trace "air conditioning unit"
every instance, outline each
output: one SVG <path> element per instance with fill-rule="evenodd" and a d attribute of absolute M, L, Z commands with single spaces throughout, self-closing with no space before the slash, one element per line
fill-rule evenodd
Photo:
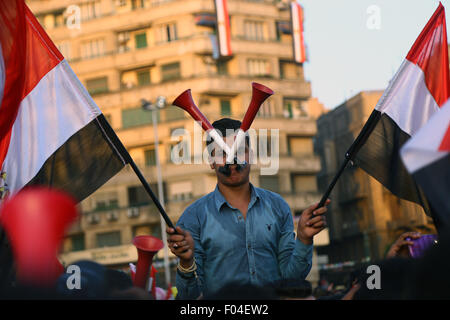
<path fill-rule="evenodd" d="M 110 221 L 114 221 L 118 220 L 119 216 L 119 212 L 117 211 L 111 211 L 107 213 L 107 220 Z"/>
<path fill-rule="evenodd" d="M 100 222 L 100 216 L 97 214 L 90 214 L 88 217 L 88 222 L 91 224 L 96 224 Z"/>
<path fill-rule="evenodd" d="M 130 209 L 129 207 L 127 214 L 128 218 L 133 218 L 138 217 L 140 213 L 139 212 L 139 208 L 137 207 L 131 207 Z"/>

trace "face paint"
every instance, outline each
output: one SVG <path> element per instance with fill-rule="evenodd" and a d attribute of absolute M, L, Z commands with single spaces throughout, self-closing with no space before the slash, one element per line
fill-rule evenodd
<path fill-rule="evenodd" d="M 243 170 L 248 164 L 248 163 L 249 162 L 245 161 L 241 164 L 238 163 L 237 157 L 235 157 L 233 163 L 228 163 L 223 166 L 219 167 L 218 171 L 228 177 L 231 175 L 231 170 L 230 166 L 234 164 L 236 165 L 236 171 L 239 172 Z"/>

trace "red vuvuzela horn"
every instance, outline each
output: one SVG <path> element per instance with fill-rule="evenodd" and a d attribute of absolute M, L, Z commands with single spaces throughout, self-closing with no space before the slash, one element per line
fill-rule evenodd
<path fill-rule="evenodd" d="M 66 193 L 46 188 L 35 188 L 26 189 L 4 201 L 0 213 L 0 222 L 7 234 L 11 244 L 17 271 L 17 279 L 21 284 L 44 287 L 50 287 L 54 285 L 64 269 L 57 257 L 58 251 L 64 236 L 64 232 L 72 221 L 78 216 L 76 201 Z"/>
<path fill-rule="evenodd" d="M 161 240 L 155 237 L 148 235 L 134 237 L 133 244 L 137 247 L 138 257 L 136 268 L 136 273 L 134 277 L 134 285 L 141 288 L 145 290 L 148 282 L 150 270 L 152 263 L 153 257 L 159 250 L 163 248 L 164 244 Z M 156 293 L 152 292 L 153 296 Z"/>
<path fill-rule="evenodd" d="M 261 84 L 253 82 L 252 85 L 252 96 L 251 101 L 245 115 L 240 128 L 236 136 L 236 138 L 229 153 L 227 157 L 227 163 L 232 163 L 234 159 L 234 156 L 240 145 L 244 140 L 245 136 L 245 132 L 249 129 L 257 114 L 261 106 L 266 99 L 270 96 L 274 94 L 273 90 Z"/>
<path fill-rule="evenodd" d="M 220 148 L 228 154 L 230 150 L 229 146 L 225 142 L 218 132 L 216 131 L 208 120 L 202 113 L 196 105 L 192 98 L 191 89 L 188 89 L 181 94 L 174 100 L 172 104 L 179 107 L 188 112 L 195 121 L 200 122 L 203 129 L 210 135 Z"/>

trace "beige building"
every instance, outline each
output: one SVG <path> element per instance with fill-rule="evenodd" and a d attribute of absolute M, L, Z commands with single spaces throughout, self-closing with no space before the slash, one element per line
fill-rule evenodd
<path fill-rule="evenodd" d="M 214 0 L 29 0 L 28 4 L 88 90 L 156 193 L 155 147 L 159 151 L 164 190 L 165 209 L 175 223 L 185 208 L 195 200 L 214 190 L 216 182 L 214 173 L 207 164 L 175 164 L 171 159 L 171 151 L 178 141 L 171 136 L 175 129 L 185 129 L 192 139 L 195 125 L 190 117 L 179 108 L 169 106 L 159 111 L 158 118 L 159 143 L 156 147 L 150 112 L 142 109 L 140 99 L 154 100 L 163 95 L 169 103 L 183 91 L 190 88 L 197 105 L 211 122 L 223 117 L 242 119 L 251 98 L 251 81 L 260 82 L 276 92 L 262 107 L 252 129 L 279 129 L 279 169 L 276 175 L 261 175 L 259 169 L 265 165 L 260 162 L 252 167 L 251 181 L 257 186 L 275 191 L 282 195 L 290 205 L 294 216 L 299 214 L 306 207 L 320 199 L 317 189 L 316 176 L 320 169 L 320 161 L 313 151 L 313 138 L 317 133 L 314 115 L 319 115 L 323 106 L 316 101 L 309 101 L 311 94 L 310 83 L 304 79 L 303 65 L 294 64 L 290 27 L 290 12 L 286 1 L 262 1 L 228 0 L 228 9 L 230 16 L 232 57 L 214 59 L 215 19 Z M 130 243 L 137 234 L 151 234 L 161 238 L 159 214 L 130 168 L 125 168 L 97 191 L 81 203 L 82 216 L 71 229 L 61 257 L 67 264 L 82 259 L 90 259 L 112 267 L 125 268 L 137 258 L 135 247 Z M 161 268 L 162 249 L 154 265 Z M 191 147 L 194 156 L 200 155 Z"/>
<path fill-rule="evenodd" d="M 330 264 L 347 265 L 352 266 L 363 261 L 383 258 L 387 250 L 402 232 L 415 230 L 424 233 L 430 233 L 435 229 L 431 219 L 427 217 L 421 207 L 411 202 L 402 200 L 394 195 L 361 169 L 349 164 L 336 185 L 330 197 L 332 201 L 328 216 L 330 245 L 320 249 L 320 253 L 328 255 Z M 318 133 L 315 140 L 315 148 L 321 157 L 322 164 L 318 179 L 319 189 L 324 192 L 344 160 L 345 153 L 361 130 L 382 94 L 382 91 L 363 91 L 318 119 Z"/>

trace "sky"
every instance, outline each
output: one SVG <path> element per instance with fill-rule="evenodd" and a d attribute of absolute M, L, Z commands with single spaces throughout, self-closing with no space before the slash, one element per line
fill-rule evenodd
<path fill-rule="evenodd" d="M 311 82 L 313 96 L 318 98 L 328 109 L 333 109 L 361 91 L 366 90 L 384 90 L 404 59 L 418 36 L 438 6 L 439 0 L 299 0 L 304 9 L 304 34 L 308 60 L 304 65 L 306 79 Z M 442 3 L 446 9 L 447 29 L 449 33 L 449 16 L 446 8 L 450 9 L 450 0 L 443 0 Z"/>

